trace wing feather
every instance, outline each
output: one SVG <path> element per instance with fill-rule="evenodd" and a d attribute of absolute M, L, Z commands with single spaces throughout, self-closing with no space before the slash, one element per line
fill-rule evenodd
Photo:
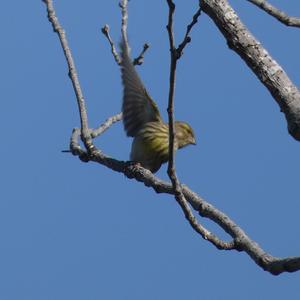
<path fill-rule="evenodd" d="M 124 128 L 128 136 L 136 136 L 139 130 L 144 127 L 145 124 L 149 122 L 162 121 L 158 108 L 156 104 L 149 95 L 144 86 L 131 60 L 128 47 L 126 43 L 122 40 L 121 45 L 121 56 L 122 60 L 121 64 L 122 80 L 124 88 L 123 95 L 123 102 L 122 106 L 123 116 L 123 120 Z"/>

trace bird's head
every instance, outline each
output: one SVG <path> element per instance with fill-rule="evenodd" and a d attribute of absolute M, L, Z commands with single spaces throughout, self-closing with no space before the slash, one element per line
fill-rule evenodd
<path fill-rule="evenodd" d="M 176 121 L 175 124 L 175 135 L 177 140 L 178 146 L 178 148 L 181 148 L 190 144 L 196 145 L 195 135 L 194 134 L 193 130 L 190 125 L 185 122 L 180 121 Z"/>

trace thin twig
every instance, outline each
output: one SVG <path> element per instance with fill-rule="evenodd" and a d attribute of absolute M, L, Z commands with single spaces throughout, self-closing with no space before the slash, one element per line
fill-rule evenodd
<path fill-rule="evenodd" d="M 72 54 L 67 41 L 65 32 L 61 26 L 55 13 L 52 0 L 43 0 L 47 7 L 48 18 L 52 25 L 54 30 L 58 35 L 65 55 L 69 70 L 69 76 L 71 80 L 76 96 L 80 115 L 81 127 L 81 132 L 82 138 L 85 144 L 89 147 L 91 146 L 91 139 L 89 134 L 89 130 L 87 112 L 85 102 L 78 77 Z"/>
<path fill-rule="evenodd" d="M 111 48 L 111 52 L 114 58 L 114 59 L 118 65 L 121 65 L 121 59 L 117 51 L 114 43 L 110 35 L 109 30 L 109 25 L 106 24 L 101 30 L 104 35 L 107 39 L 109 43 Z M 133 60 L 133 64 L 136 65 L 141 65 L 143 62 L 145 53 L 149 47 L 149 43 L 145 43 L 141 52 L 138 57 L 137 57 Z M 127 31 L 127 15 L 126 11 L 127 3 L 120 3 L 119 6 L 121 7 L 122 11 L 123 20 L 122 25 L 123 30 L 122 31 L 123 33 Z M 127 37 L 125 40 L 127 41 Z"/>
<path fill-rule="evenodd" d="M 124 42 L 128 49 L 129 49 L 128 42 L 127 32 L 128 16 L 127 6 L 128 4 L 128 0 L 121 0 L 121 3 L 120 1 L 119 5 L 121 9 L 122 18 L 121 29 L 122 37 L 124 41 Z"/>
<path fill-rule="evenodd" d="M 167 0 L 168 5 L 169 7 L 169 11 L 167 28 L 169 40 L 170 50 L 170 68 L 169 87 L 168 110 L 167 108 L 169 120 L 169 156 L 168 171 L 170 178 L 175 186 L 176 178 L 174 162 L 174 157 L 175 147 L 174 143 L 175 137 L 174 139 L 175 134 L 174 117 L 174 94 L 175 90 L 176 70 L 177 63 L 176 50 L 174 38 L 173 27 L 173 18 L 175 9 L 175 5 L 172 0 Z"/>
<path fill-rule="evenodd" d="M 117 114 L 107 119 L 103 124 L 96 128 L 97 129 L 92 130 L 91 135 L 92 138 L 95 138 L 100 135 L 108 129 L 113 124 L 121 120 L 122 120 L 122 113 Z"/>
<path fill-rule="evenodd" d="M 148 48 L 149 48 L 149 44 L 147 43 L 145 43 L 143 47 L 143 49 L 138 57 L 133 60 L 133 64 L 136 65 L 140 65 L 142 64 L 144 59 L 144 55 Z"/>
<path fill-rule="evenodd" d="M 101 30 L 102 32 L 109 42 L 111 48 L 111 52 L 117 64 L 119 65 L 121 64 L 121 60 L 117 52 L 112 39 L 109 33 L 109 26 L 106 24 Z"/>
<path fill-rule="evenodd" d="M 170 71 L 169 94 L 168 108 L 169 126 L 169 151 L 168 174 L 171 180 L 174 191 L 174 195 L 176 200 L 182 209 L 184 213 L 186 218 L 189 222 L 193 229 L 201 235 L 205 239 L 211 239 L 212 234 L 199 223 L 195 217 L 182 191 L 180 183 L 176 174 L 175 161 L 175 139 L 174 116 L 174 96 L 175 90 L 176 72 L 177 60 L 180 58 L 177 54 L 177 50 L 175 46 L 175 42 L 173 28 L 173 18 L 175 10 L 175 5 L 172 0 L 167 0 L 169 11 L 167 29 L 169 38 L 170 50 Z"/>
<path fill-rule="evenodd" d="M 87 153 L 82 149 L 79 143 L 79 139 L 81 135 L 81 131 L 80 128 L 74 128 L 71 136 L 70 143 L 70 150 L 62 151 L 63 152 L 70 152 L 74 155 L 79 157 L 82 161 L 86 162 L 90 160 L 88 157 Z M 122 113 L 119 113 L 109 118 L 102 124 L 95 129 L 90 129 L 90 135 L 93 139 L 97 137 L 102 134 L 108 129 L 115 123 L 121 120 L 122 120 Z"/>
<path fill-rule="evenodd" d="M 198 21 L 198 19 L 201 13 L 201 8 L 199 3 L 199 7 L 198 9 L 194 15 L 190 24 L 188 24 L 186 32 L 183 40 L 181 44 L 178 46 L 177 51 L 177 55 L 178 57 L 182 56 L 183 52 L 184 49 L 187 44 L 191 42 L 191 38 L 189 35 L 193 27 Z"/>
<path fill-rule="evenodd" d="M 174 39 L 173 24 L 173 18 L 175 10 L 175 5 L 172 0 L 166 0 L 169 7 L 168 21 L 167 28 L 169 40 L 170 50 L 170 68 L 169 87 L 168 110 L 167 108 L 169 120 L 169 155 L 168 170 L 168 174 L 173 184 L 175 195 L 179 196 L 182 194 L 180 186 L 179 181 L 176 175 L 175 164 L 175 135 L 174 112 L 174 97 L 175 89 L 176 73 L 177 59 L 175 43 Z"/>
<path fill-rule="evenodd" d="M 286 13 L 278 9 L 266 1 L 264 0 L 248 0 L 246 1 L 250 2 L 263 10 L 270 15 L 274 17 L 279 21 L 284 24 L 288 26 L 295 27 L 300 27 L 300 18 L 295 17 L 287 15 Z"/>

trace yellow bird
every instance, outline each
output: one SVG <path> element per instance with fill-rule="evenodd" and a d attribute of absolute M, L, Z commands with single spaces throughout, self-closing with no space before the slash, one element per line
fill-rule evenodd
<path fill-rule="evenodd" d="M 158 171 L 162 164 L 167 162 L 169 158 L 169 128 L 167 123 L 163 122 L 158 108 L 156 104 L 150 96 L 144 86 L 132 62 L 127 44 L 122 40 L 120 45 L 121 47 L 121 64 L 122 80 L 124 88 L 122 109 L 123 115 L 123 120 L 124 128 L 128 136 L 134 137 L 131 150 L 130 160 L 140 163 L 144 167 L 154 173 Z M 196 144 L 194 132 L 190 125 L 185 122 L 175 121 L 175 135 L 174 139 L 175 149 L 179 149 L 190 144 Z"/>

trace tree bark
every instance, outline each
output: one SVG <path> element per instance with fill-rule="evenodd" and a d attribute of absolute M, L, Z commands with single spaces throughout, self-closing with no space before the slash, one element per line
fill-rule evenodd
<path fill-rule="evenodd" d="M 214 22 L 226 39 L 228 46 L 240 56 L 268 90 L 276 101 L 286 118 L 289 132 L 296 140 L 300 141 L 300 94 L 298 89 L 289 78 L 280 65 L 276 62 L 262 45 L 255 38 L 242 22 L 233 9 L 229 4 L 227 0 L 201 0 L 201 8 Z"/>

